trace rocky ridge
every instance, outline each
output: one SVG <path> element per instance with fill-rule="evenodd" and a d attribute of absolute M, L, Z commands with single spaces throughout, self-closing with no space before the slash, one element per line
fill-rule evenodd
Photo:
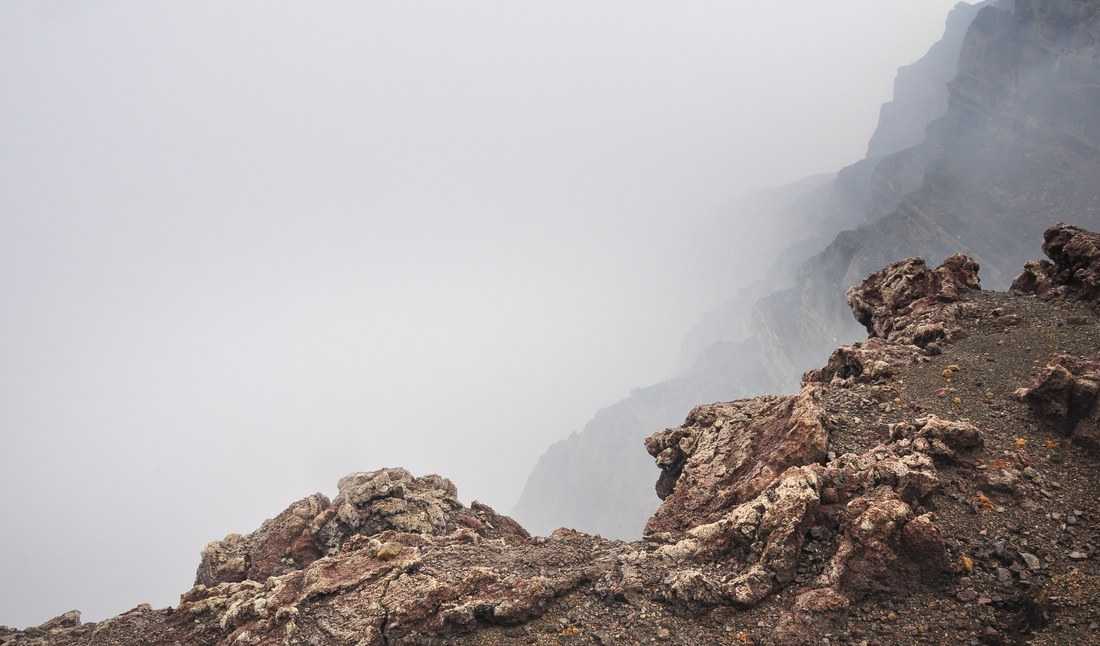
<path fill-rule="evenodd" d="M 749 209 L 752 216 L 731 217 L 702 236 L 724 243 L 751 234 L 760 249 L 784 248 L 768 236 L 777 234 L 788 243 L 760 283 L 744 289 L 701 324 L 685 345 L 696 362 L 669 381 L 638 391 L 595 417 L 585 429 L 552 447 L 536 467 L 513 514 L 528 526 L 543 532 L 561 523 L 622 538 L 635 538 L 658 502 L 621 491 L 639 491 L 648 477 L 638 458 L 619 464 L 592 464 L 590 448 L 631 453 L 652 426 L 670 424 L 684 407 L 698 401 L 798 390 L 800 374 L 823 361 L 835 346 L 857 340 L 862 333 L 844 306 L 845 290 L 871 272 L 898 259 L 917 256 L 935 263 L 961 252 L 983 264 L 986 283 L 1002 290 L 1033 252 L 1029 243 L 1050 223 L 1050 212 L 1094 228 L 1100 226 L 1100 152 L 1095 135 L 1098 17 L 1095 3 L 993 0 L 972 4 L 959 3 L 949 16 L 943 38 L 919 61 L 898 71 L 893 100 L 884 106 L 865 158 L 841 170 L 830 183 L 795 192 L 796 184 L 777 192 L 784 200 Z M 607 502 L 592 501 L 586 490 L 608 491 Z M 702 249 L 699 262 L 723 255 L 723 250 Z M 579 478 L 566 476 L 586 472 L 585 486 L 572 486 Z"/>
<path fill-rule="evenodd" d="M 1100 273 L 1096 234 L 1060 224 L 1045 233 L 1050 264 L 1028 266 L 1013 294 L 981 291 L 975 261 L 956 255 L 934 269 L 918 259 L 901 260 L 872 275 L 848 293 L 848 304 L 870 334 L 869 340 L 837 349 L 824 367 L 806 373 L 799 393 L 696 406 L 681 426 L 651 434 L 645 445 L 661 470 L 656 489 L 663 501 L 640 540 L 628 544 L 562 528 L 547 537 L 531 537 L 517 523 L 476 502 L 465 508 L 449 480 L 392 469 L 349 475 L 332 501 L 319 494 L 302 499 L 249 535 L 232 534 L 204 548 L 194 585 L 173 609 L 138 608 L 103 622 L 82 624 L 75 610 L 26 631 L 0 627 L 0 645 L 133 644 L 637 644 L 986 643 L 1079 644 L 1100 639 L 1100 511 L 1096 510 L 1100 375 L 1100 305 L 1089 278 Z"/>

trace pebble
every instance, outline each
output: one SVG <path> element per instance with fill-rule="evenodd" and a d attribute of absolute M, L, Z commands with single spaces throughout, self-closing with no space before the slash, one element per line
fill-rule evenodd
<path fill-rule="evenodd" d="M 665 641 L 670 639 L 671 635 L 670 631 L 666 628 L 661 628 L 657 629 L 656 635 L 659 640 Z"/>
<path fill-rule="evenodd" d="M 1041 563 L 1038 557 L 1033 554 L 1026 552 L 1021 552 L 1020 555 L 1029 569 L 1035 571 L 1041 569 Z"/>
<path fill-rule="evenodd" d="M 1069 553 L 1068 557 L 1073 560 L 1084 560 L 1088 558 L 1088 554 L 1079 550 L 1074 550 Z"/>

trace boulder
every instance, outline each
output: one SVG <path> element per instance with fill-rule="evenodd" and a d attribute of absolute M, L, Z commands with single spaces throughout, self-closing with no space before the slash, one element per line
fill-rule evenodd
<path fill-rule="evenodd" d="M 1023 272 L 1016 277 L 1011 286 L 1012 291 L 1024 294 L 1032 294 L 1048 300 L 1056 298 L 1069 298 L 1077 300 L 1094 301 L 1100 296 L 1100 234 L 1074 226 L 1060 223 L 1044 231 L 1043 251 L 1052 261 L 1033 261 L 1026 264 Z"/>
<path fill-rule="evenodd" d="M 922 258 L 911 258 L 896 262 L 866 278 L 862 283 L 847 290 L 846 299 L 856 319 L 867 329 L 869 336 L 881 338 L 892 343 L 915 345 L 922 348 L 935 341 L 950 337 L 959 327 L 956 322 L 973 313 L 968 303 L 959 303 L 963 294 L 970 290 L 980 289 L 977 263 L 966 255 L 957 254 L 950 257 L 935 269 L 928 268 Z"/>

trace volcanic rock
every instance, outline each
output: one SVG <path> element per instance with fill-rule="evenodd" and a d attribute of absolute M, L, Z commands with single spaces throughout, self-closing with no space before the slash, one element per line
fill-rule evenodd
<path fill-rule="evenodd" d="M 1100 409 L 1096 398 L 1100 390 L 1100 355 L 1091 357 L 1080 357 L 1069 355 L 1060 355 L 1053 358 L 1028 388 L 1022 391 L 1022 398 L 1036 414 L 1046 427 L 1070 437 L 1075 441 L 1095 451 L 1100 451 Z"/>
<path fill-rule="evenodd" d="M 1095 301 L 1100 294 L 1100 235 L 1077 227 L 1061 223 L 1044 231 L 1043 251 L 1054 263 L 1045 260 L 1026 263 L 1024 271 L 1012 282 L 1011 291 L 1026 294 L 1034 294 L 1044 299 L 1063 298 L 1074 298 L 1087 301 Z"/>
<path fill-rule="evenodd" d="M 894 263 L 882 270 L 872 274 L 859 285 L 848 289 L 846 299 L 856 319 L 865 327 L 872 338 L 882 338 L 890 342 L 923 347 L 934 341 L 950 338 L 960 327 L 956 321 L 973 315 L 973 308 L 959 303 L 961 294 L 980 287 L 978 276 L 978 264 L 964 255 L 955 254 L 934 270 L 927 267 L 922 258 L 911 258 Z"/>
<path fill-rule="evenodd" d="M 819 461 L 824 457 L 828 435 L 820 420 L 823 411 L 814 402 L 814 388 L 808 387 L 795 397 L 763 397 L 735 402 L 698 406 L 691 411 L 684 425 L 646 437 L 646 450 L 654 457 L 662 472 L 657 484 L 657 494 L 665 501 L 647 524 L 646 533 L 685 531 L 697 525 L 713 522 L 727 510 L 756 496 L 788 468 Z"/>
<path fill-rule="evenodd" d="M 627 544 L 563 528 L 546 537 L 531 537 L 515 522 L 478 503 L 463 506 L 451 481 L 436 475 L 415 477 L 402 468 L 356 473 L 341 479 L 337 496 L 309 495 L 246 536 L 232 534 L 204 549 L 195 583 L 172 609 L 139 608 L 102 622 L 82 624 L 76 611 L 23 631 L 0 627 L 0 645 L 58 645 L 383 644 L 642 643 L 656 638 L 676 643 L 812 644 L 824 635 L 892 644 L 912 643 L 914 634 L 961 644 L 979 634 L 1043 644 L 1085 642 L 1100 589 L 1100 564 L 1087 537 L 1095 534 L 1095 458 L 1075 447 L 1061 447 L 1039 424 L 1053 425 L 1087 443 L 1094 426 L 1100 359 L 1058 357 L 1023 395 L 1030 408 L 1008 396 L 1033 368 L 1038 345 L 1100 352 L 1100 320 L 1089 304 L 1065 303 L 979 291 L 971 260 L 961 256 L 935 271 L 912 259 L 870 276 L 852 298 L 876 337 L 837 353 L 796 395 L 696 405 L 682 425 L 652 434 L 645 443 L 660 470 L 657 488 L 663 499 L 642 540 Z M 913 345 L 912 329 L 929 324 L 946 330 L 943 355 L 929 356 Z M 1074 620 L 1049 630 L 1052 613 Z M 947 379 L 952 385 L 953 399 L 937 396 Z M 1060 318 L 1081 317 L 1082 325 L 1056 325 Z"/>

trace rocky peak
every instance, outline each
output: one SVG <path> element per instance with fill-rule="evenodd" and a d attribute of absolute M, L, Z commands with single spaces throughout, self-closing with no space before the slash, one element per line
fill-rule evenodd
<path fill-rule="evenodd" d="M 1077 227 L 1060 223 L 1044 232 L 1043 252 L 1054 262 L 1044 260 L 1025 263 L 1024 271 L 1011 284 L 1012 291 L 1025 294 L 1033 294 L 1048 300 L 1055 298 L 1073 298 L 1092 301 L 1100 295 L 1100 276 L 1096 272 L 1097 262 L 1100 257 L 1100 236 Z"/>
<path fill-rule="evenodd" d="M 943 322 L 964 316 L 965 307 L 954 307 L 947 311 L 945 305 L 958 302 L 966 291 L 980 288 L 977 263 L 964 255 L 955 254 L 935 269 L 928 268 L 922 258 L 911 258 L 894 263 L 865 279 L 862 284 L 848 289 L 846 299 L 855 317 L 867 330 L 870 336 L 922 347 L 947 335 Z"/>
<path fill-rule="evenodd" d="M 302 569 L 322 557 L 339 554 L 347 545 L 387 532 L 440 536 L 462 531 L 481 538 L 515 542 L 524 541 L 530 535 L 512 519 L 499 515 L 491 507 L 475 501 L 466 509 L 457 498 L 457 489 L 451 481 L 438 475 L 414 477 L 404 469 L 392 468 L 366 473 L 355 473 L 342 478 L 338 485 L 339 493 L 332 502 L 320 494 L 314 494 L 295 503 L 248 535 L 231 534 L 206 546 L 196 576 L 196 585 L 210 586 L 247 580 L 258 581 Z"/>

